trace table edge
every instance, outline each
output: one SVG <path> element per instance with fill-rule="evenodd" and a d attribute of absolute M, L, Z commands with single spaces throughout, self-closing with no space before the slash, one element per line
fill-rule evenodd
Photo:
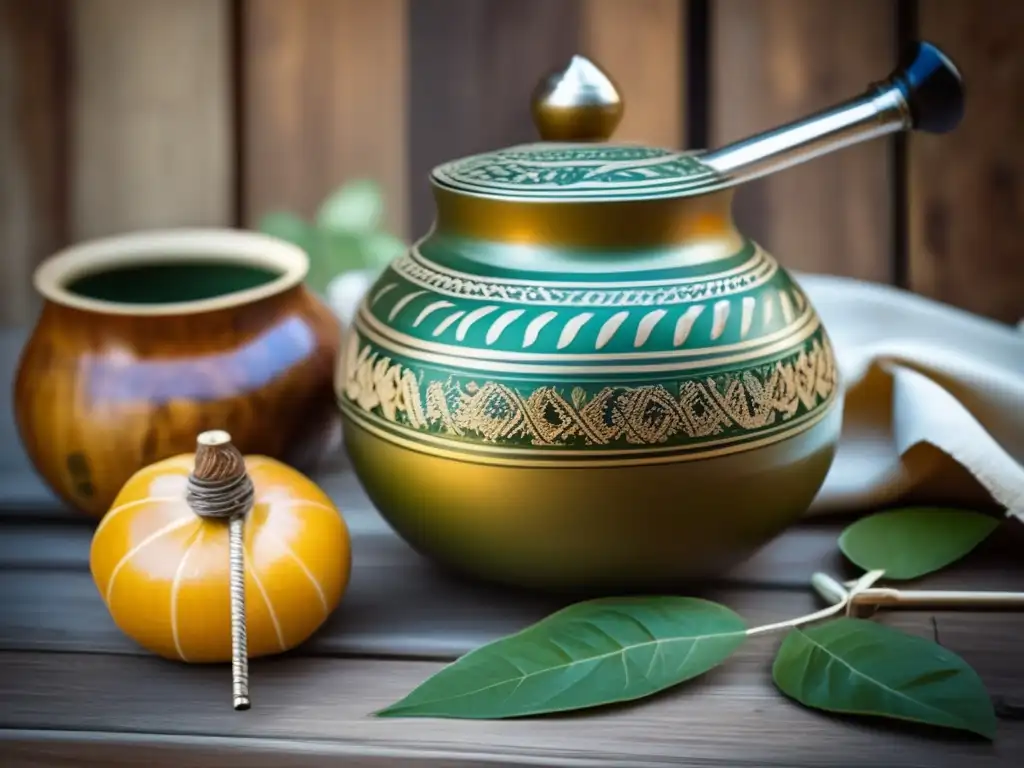
<path fill-rule="evenodd" d="M 510 752 L 502 753 L 476 749 L 459 750 L 426 748 L 414 749 L 345 741 L 251 737 L 138 733 L 131 732 L 0 728 L 0 752 L 5 768 L 40 764 L 31 761 L 20 763 L 35 754 L 88 761 L 91 752 L 111 747 L 132 749 L 132 764 L 162 765 L 163 761 L 153 758 L 176 759 L 195 768 L 225 768 L 225 752 L 229 750 L 232 764 L 253 764 L 254 758 L 300 758 L 318 761 L 309 765 L 353 765 L 351 761 L 358 758 L 360 767 L 393 766 L 399 761 L 421 768 L 441 767 L 454 765 L 550 766 L 554 768 L 605 768 L 621 766 L 623 758 L 636 768 L 662 768 L 681 763 L 656 760 L 637 760 L 634 756 L 610 755 L 606 758 L 583 758 L 538 751 L 534 754 Z"/>

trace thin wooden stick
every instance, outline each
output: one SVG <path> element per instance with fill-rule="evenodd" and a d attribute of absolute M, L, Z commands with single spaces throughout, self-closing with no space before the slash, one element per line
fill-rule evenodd
<path fill-rule="evenodd" d="M 855 604 L 903 608 L 975 608 L 998 609 L 1024 609 L 1024 593 L 984 591 L 950 591 L 904 590 L 889 588 L 870 588 L 862 591 L 852 596 L 851 602 Z"/>
<path fill-rule="evenodd" d="M 815 573 L 812 578 L 812 585 L 828 602 L 836 604 L 846 597 L 848 614 L 856 609 L 899 608 L 947 608 L 1024 610 L 1024 592 L 931 590 L 906 590 L 889 587 L 871 587 L 859 589 L 847 594 L 847 589 L 856 585 L 857 581 L 848 581 L 841 584 L 827 574 Z"/>

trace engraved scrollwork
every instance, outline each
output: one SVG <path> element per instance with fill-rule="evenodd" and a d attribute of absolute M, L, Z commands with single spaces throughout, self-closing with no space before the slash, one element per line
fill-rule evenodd
<path fill-rule="evenodd" d="M 762 286 L 774 277 L 777 271 L 777 264 L 757 248 L 756 254 L 744 267 L 733 274 L 710 276 L 706 279 L 674 282 L 667 280 L 664 284 L 629 287 L 618 286 L 581 288 L 570 285 L 521 284 L 514 281 L 501 282 L 452 273 L 426 259 L 416 251 L 398 257 L 391 265 L 393 272 L 417 287 L 443 295 L 531 306 L 600 307 L 658 307 L 726 297 Z"/>
<path fill-rule="evenodd" d="M 360 352 L 353 339 L 348 348 L 348 357 L 345 368 L 345 396 L 366 411 L 380 410 L 382 416 L 389 421 L 396 422 L 399 414 L 403 414 L 410 427 L 417 428 L 426 426 L 427 422 L 420 400 L 419 386 L 414 372 L 392 363 L 387 357 L 376 357 L 367 345 Z"/>
<path fill-rule="evenodd" d="M 448 435 L 476 438 L 489 443 L 524 443 L 536 446 L 609 446 L 617 443 L 638 446 L 656 446 L 671 442 L 685 444 L 720 435 L 755 436 L 762 429 L 782 424 L 827 402 L 838 386 L 834 356 L 826 337 L 819 337 L 787 359 L 742 370 L 698 376 L 678 383 L 631 386 L 604 386 L 590 392 L 579 386 L 568 388 L 544 385 L 526 391 L 499 381 L 461 381 L 452 376 L 427 382 L 425 389 L 414 371 L 358 342 L 353 335 L 348 352 L 344 396 L 364 411 L 377 413 L 388 422 Z"/>
<path fill-rule="evenodd" d="M 714 172 L 691 155 L 659 149 L 629 146 L 609 146 L 598 149 L 551 147 L 544 145 L 527 145 L 462 159 L 440 166 L 435 172 L 436 177 L 454 186 L 481 186 L 512 190 L 519 189 L 566 191 L 574 189 L 606 189 L 623 188 L 640 189 L 668 184 L 697 183 L 714 176 Z"/>

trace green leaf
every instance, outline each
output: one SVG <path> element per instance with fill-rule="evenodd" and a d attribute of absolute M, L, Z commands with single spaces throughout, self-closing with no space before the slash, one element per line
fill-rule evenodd
<path fill-rule="evenodd" d="M 940 569 L 958 560 L 970 552 L 996 529 L 1000 522 L 997 518 L 976 512 L 951 509 L 922 507 L 894 510 L 878 513 L 861 519 L 847 527 L 838 538 L 839 547 L 848 559 L 865 570 L 885 570 L 885 579 L 902 580 L 912 579 Z"/>
<path fill-rule="evenodd" d="M 317 212 L 316 219 L 317 226 L 332 233 L 360 233 L 371 232 L 379 226 L 384 214 L 384 202 L 379 186 L 371 180 L 356 180 L 347 183 L 330 195 L 321 205 Z"/>
<path fill-rule="evenodd" d="M 366 235 L 362 238 L 361 245 L 364 262 L 363 266 L 367 268 L 381 268 L 385 267 L 406 251 L 406 243 L 394 236 L 385 232 L 374 232 Z"/>
<path fill-rule="evenodd" d="M 258 230 L 264 233 L 281 239 L 294 244 L 308 251 L 315 236 L 315 231 L 310 225 L 297 216 L 291 213 L 278 211 L 269 213 L 262 218 L 258 225 Z"/>
<path fill-rule="evenodd" d="M 979 676 L 961 657 L 937 644 L 867 620 L 842 618 L 813 627 L 791 630 L 782 642 L 773 666 L 773 680 L 783 693 L 806 706 L 836 713 L 879 716 L 969 731 L 991 739 L 995 737 L 996 719 L 993 705 Z"/>
<path fill-rule="evenodd" d="M 377 713 L 382 716 L 421 716 L 478 719 L 507 718 L 591 707 L 641 698 L 700 675 L 724 661 L 745 641 L 744 620 L 726 607 L 704 600 L 680 597 L 594 599 L 572 605 L 519 632 L 472 651 L 431 677 L 400 701 Z"/>
<path fill-rule="evenodd" d="M 317 229 L 313 234 L 309 251 L 309 259 L 310 263 L 306 283 L 312 289 L 322 294 L 326 291 L 327 285 L 337 276 L 347 271 L 364 268 L 364 260 L 360 243 L 360 238 L 356 235 L 347 235 L 331 233 Z"/>

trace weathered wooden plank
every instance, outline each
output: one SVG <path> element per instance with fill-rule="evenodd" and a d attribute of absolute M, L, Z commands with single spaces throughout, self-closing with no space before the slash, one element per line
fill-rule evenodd
<path fill-rule="evenodd" d="M 254 707 L 242 717 L 230 709 L 227 667 L 173 664 L 152 658 L 101 655 L 0 653 L 0 728 L 34 730 L 45 740 L 48 730 L 120 733 L 126 747 L 133 733 L 165 733 L 169 750 L 185 736 L 310 740 L 346 745 L 357 755 L 392 749 L 395 758 L 414 751 L 427 758 L 449 755 L 480 761 L 506 756 L 553 766 L 592 761 L 623 765 L 666 764 L 713 766 L 825 766 L 883 764 L 887 766 L 1013 766 L 1024 747 L 1024 722 L 1003 720 L 995 744 L 964 738 L 941 738 L 926 728 L 882 726 L 883 738 L 872 738 L 863 720 L 824 716 L 784 699 L 770 684 L 769 669 L 779 636 L 754 637 L 721 668 L 653 699 L 592 713 L 516 721 L 401 720 L 375 719 L 371 713 L 403 696 L 442 665 L 438 662 L 390 662 L 368 659 L 316 659 L 289 657 L 255 661 L 250 668 Z M 1002 702 L 1018 696 L 1024 681 L 1018 641 L 1024 625 L 1021 615 L 940 614 L 889 614 L 882 620 L 920 636 L 935 637 L 976 668 L 992 695 Z"/>
<path fill-rule="evenodd" d="M 711 7 L 712 33 L 711 138 L 716 146 L 789 121 L 862 91 L 869 83 L 887 74 L 895 62 L 895 17 L 893 0 L 864 0 L 854 3 L 843 0 L 714 0 Z M 891 175 L 890 140 L 876 140 L 748 184 L 736 196 L 736 223 L 790 268 L 891 282 L 893 263 L 893 204 L 890 186 Z"/>
<path fill-rule="evenodd" d="M 412 213 L 412 237 L 424 236 L 435 216 L 428 178 L 431 168 L 442 162 L 473 153 L 493 150 L 512 144 L 535 141 L 538 137 L 530 114 L 530 96 L 537 82 L 548 72 L 566 64 L 577 51 L 580 22 L 579 0 L 516 0 L 418 0 L 410 5 L 410 189 Z"/>
<path fill-rule="evenodd" d="M 86 570 L 88 563 L 88 549 L 95 523 L 71 512 L 62 521 L 54 515 L 45 517 L 10 507 L 0 500 L 0 568 L 17 569 L 33 569 Z M 726 578 L 726 582 L 787 587 L 804 587 L 815 570 L 842 568 L 842 564 L 835 552 L 835 542 L 842 526 L 842 522 L 830 520 L 826 522 L 812 522 L 791 528 L 770 543 Z M 314 476 L 316 481 L 341 509 L 351 533 L 355 539 L 367 538 L 367 545 L 395 570 L 422 569 L 422 561 L 413 555 L 373 507 L 352 470 L 348 468 Z M 1005 563 L 999 557 L 987 562 L 991 568 L 1000 569 Z M 356 572 L 369 561 L 362 560 L 354 565 Z"/>
<path fill-rule="evenodd" d="M 407 0 L 290 0 L 253 0 L 242 5 L 244 89 L 244 174 L 243 178 L 244 220 L 252 226 L 268 211 L 286 209 L 308 217 L 331 191 L 350 179 L 369 177 L 382 185 L 386 199 L 386 224 L 395 234 L 406 235 L 406 87 L 407 75 Z"/>
<path fill-rule="evenodd" d="M 301 759 L 302 768 L 394 768 L 400 764 L 421 768 L 476 768 L 484 764 L 499 764 L 508 768 L 537 768 L 537 760 L 530 755 L 518 756 L 489 754 L 482 746 L 471 754 L 416 747 L 393 748 L 351 744 L 340 741 L 267 739 L 182 736 L 169 738 L 161 735 L 62 731 L 0 731 L 0 748 L 5 768 L 76 768 L 84 763 L 109 768 L 136 768 L 140 765 L 156 768 L 279 768 Z M 585 762 L 591 766 L 618 764 L 597 759 Z"/>
<path fill-rule="evenodd" d="M 314 638 L 296 652 L 301 655 L 372 655 L 450 659 L 497 637 L 517 631 L 564 605 L 570 598 L 526 594 L 450 577 L 410 550 L 356 494 L 324 484 L 345 511 L 352 535 L 354 558 L 351 582 L 342 605 Z M 0 524 L 0 593 L 6 596 L 0 617 L 0 650 L 38 650 L 137 654 L 143 652 L 117 630 L 99 597 L 87 568 L 92 525 Z M 774 541 L 747 563 L 714 583 L 679 589 L 719 600 L 741 612 L 750 622 L 765 623 L 814 611 L 815 601 L 809 581 L 817 570 L 848 578 L 855 574 L 838 552 L 836 542 L 841 524 L 798 526 Z M 1018 567 L 1018 554 L 1024 541 L 1024 527 L 1011 523 L 964 561 L 915 585 L 919 588 L 1024 591 L 1024 570 Z M 356 487 L 354 476 L 342 481 Z"/>
<path fill-rule="evenodd" d="M 686 141 L 683 126 L 683 106 L 686 97 L 683 58 L 686 0 L 633 0 L 626 4 L 619 0 L 583 0 L 580 51 L 600 64 L 617 81 L 626 105 L 624 117 L 612 140 L 668 147 L 685 147 Z"/>
<path fill-rule="evenodd" d="M 344 601 L 320 632 L 296 652 L 302 654 L 346 654 L 450 659 L 490 640 L 511 633 L 563 606 L 566 599 L 518 593 L 454 578 L 440 571 L 411 550 L 389 530 L 371 509 L 346 514 L 352 532 L 354 559 L 352 577 Z M 0 617 L 0 650 L 43 650 L 134 654 L 145 653 L 114 626 L 88 572 L 88 551 L 93 529 L 88 525 L 1 525 L 0 530 L 0 593 L 7 596 Z M 812 610 L 813 599 L 808 583 L 814 570 L 841 571 L 834 547 L 834 529 L 798 529 L 773 544 L 732 578 L 723 579 L 720 586 L 692 590 L 714 595 L 740 611 L 752 611 L 751 621 L 772 621 Z M 791 588 L 791 593 L 781 592 L 775 603 L 767 603 L 754 586 Z"/>
<path fill-rule="evenodd" d="M 0 0 L 0 326 L 27 325 L 40 304 L 30 284 L 34 266 L 64 243 L 67 233 L 65 138 L 66 110 L 67 0 L 42 0 L 29 4 L 21 0 Z"/>
<path fill-rule="evenodd" d="M 968 91 L 964 122 L 952 133 L 938 136 L 914 135 L 909 138 L 909 275 L 911 288 L 921 293 L 995 319 L 1016 323 L 1024 318 L 1024 258 L 1020 257 L 1024 217 L 1024 144 L 1021 140 L 1021 127 L 1024 123 L 1024 58 L 1019 54 L 1024 31 L 1024 3 L 984 0 L 968 3 L 955 0 L 919 0 L 918 7 L 919 35 L 944 48 L 960 69 Z"/>
<path fill-rule="evenodd" d="M 368 656 L 449 660 L 500 637 L 520 630 L 565 605 L 567 600 L 537 595 L 524 595 L 476 584 L 459 583 L 416 561 L 416 557 L 390 558 L 390 547 L 377 548 L 372 540 L 356 539 L 358 564 L 342 604 L 318 633 L 292 653 L 303 656 Z M 0 651 L 39 651 L 142 655 L 149 654 L 116 629 L 87 571 L 27 570 L 0 570 L 0 586 L 5 596 L 4 612 L 0 617 Z M 766 623 L 795 617 L 816 610 L 815 598 L 809 588 L 769 593 L 753 588 L 706 587 L 692 592 L 723 602 L 744 615 L 751 622 Z"/>
<path fill-rule="evenodd" d="M 228 0 L 137 0 L 128 4 L 117 0 L 73 0 L 74 85 L 72 127 L 72 238 L 80 239 L 145 228 L 169 226 L 218 226 L 232 223 L 233 163 Z"/>

